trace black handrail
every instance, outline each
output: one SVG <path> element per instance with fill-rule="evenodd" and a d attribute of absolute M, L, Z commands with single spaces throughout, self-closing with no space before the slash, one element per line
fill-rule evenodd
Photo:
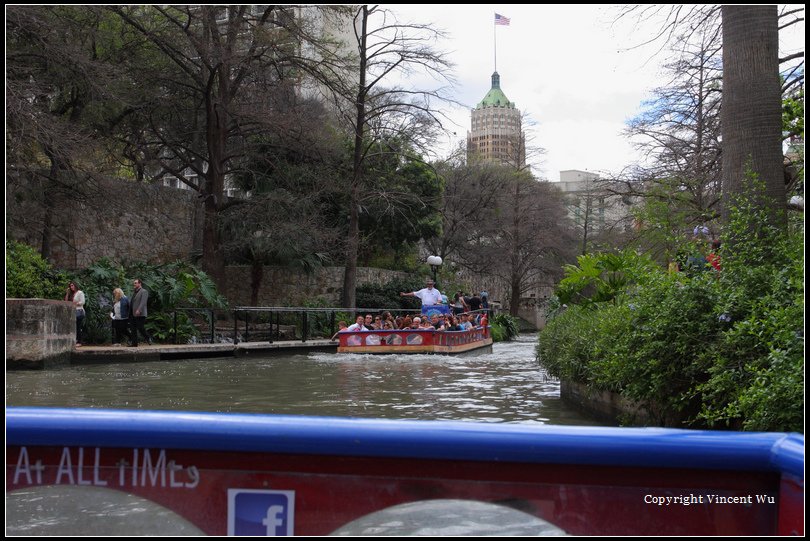
<path fill-rule="evenodd" d="M 353 318 L 356 313 L 381 313 L 386 311 L 395 312 L 399 314 L 414 313 L 421 313 L 421 309 L 412 309 L 394 308 L 390 309 L 368 308 L 314 307 L 298 307 L 276 306 L 268 307 L 238 306 L 230 308 L 214 308 L 210 307 L 192 308 L 177 308 L 173 310 L 173 333 L 174 343 L 178 342 L 178 312 L 207 312 L 211 343 L 215 342 L 216 338 L 215 324 L 216 320 L 216 312 L 229 313 L 233 320 L 233 344 L 249 341 L 250 335 L 250 314 L 269 314 L 270 331 L 269 338 L 270 343 L 281 338 L 281 318 L 283 314 L 300 314 L 301 336 L 301 341 L 305 342 L 310 339 L 311 327 L 310 314 L 317 315 L 328 314 L 328 337 L 333 336 L 336 331 L 336 314 L 343 311 Z M 240 339 L 239 332 L 239 317 L 244 313 L 245 325 L 244 335 Z M 492 309 L 483 309 L 478 311 L 493 313 Z"/>

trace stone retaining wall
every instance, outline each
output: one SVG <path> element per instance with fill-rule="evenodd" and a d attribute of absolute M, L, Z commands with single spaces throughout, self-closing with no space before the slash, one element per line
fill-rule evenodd
<path fill-rule="evenodd" d="M 158 263 L 180 259 L 185 260 L 201 248 L 201 235 L 202 205 L 195 192 L 117 179 L 97 178 L 85 181 L 81 192 L 77 191 L 68 195 L 52 193 L 52 210 L 48 211 L 41 200 L 42 196 L 31 186 L 33 179 L 7 175 L 7 199 L 14 202 L 7 207 L 7 238 L 24 242 L 36 248 L 41 246 L 46 212 L 52 225 L 51 253 L 50 260 L 57 268 L 76 269 L 85 267 L 103 257 L 116 261 L 142 261 Z"/>
<path fill-rule="evenodd" d="M 311 274 L 293 271 L 285 267 L 264 267 L 262 282 L 258 297 L 258 306 L 303 306 L 319 297 L 328 306 L 339 307 L 344 275 L 344 267 L 324 267 L 317 269 Z M 227 298 L 231 306 L 249 306 L 251 294 L 251 268 L 247 266 L 226 266 L 225 271 L 226 283 L 221 285 L 220 290 Z M 370 284 L 383 285 L 396 278 L 409 278 L 411 274 L 395 271 L 364 267 L 357 267 L 357 286 Z"/>
<path fill-rule="evenodd" d="M 560 380 L 560 396 L 567 403 L 599 421 L 619 425 L 619 424 L 639 426 L 661 426 L 654 420 L 647 410 L 615 393 L 604 391 L 593 390 L 585 384 L 566 380 Z"/>
<path fill-rule="evenodd" d="M 40 299 L 6 299 L 6 368 L 41 369 L 70 364 L 70 356 L 75 344 L 76 326 L 75 309 L 71 302 Z"/>

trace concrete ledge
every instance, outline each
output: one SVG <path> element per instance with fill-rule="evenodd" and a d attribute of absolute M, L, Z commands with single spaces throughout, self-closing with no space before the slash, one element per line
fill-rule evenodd
<path fill-rule="evenodd" d="M 63 366 L 69 363 L 71 353 L 75 345 L 76 323 L 75 309 L 71 302 L 42 299 L 6 299 L 6 369 L 41 369 Z"/>
<path fill-rule="evenodd" d="M 618 425 L 628 421 L 635 426 L 660 426 L 652 418 L 648 411 L 615 393 L 608 391 L 593 390 L 583 383 L 560 380 L 560 396 L 565 402 L 600 421 Z"/>
<path fill-rule="evenodd" d="M 311 351 L 328 352 L 337 353 L 338 342 L 333 342 L 326 339 L 316 339 L 305 342 L 297 341 L 275 341 L 271 343 L 267 342 L 247 342 L 238 344 L 234 350 L 234 356 L 241 357 L 263 355 L 289 353 L 294 353 L 305 354 Z"/>
<path fill-rule="evenodd" d="M 107 363 L 131 362 L 168 361 L 173 360 L 255 356 L 263 355 L 296 353 L 305 354 L 314 351 L 336 352 L 338 343 L 327 340 L 310 340 L 306 342 L 296 341 L 256 342 L 242 343 L 235 346 L 231 344 L 191 344 L 185 345 L 163 344 L 150 345 L 140 344 L 137 348 L 124 346 L 84 346 L 73 350 L 70 356 L 70 364 L 79 365 Z"/>

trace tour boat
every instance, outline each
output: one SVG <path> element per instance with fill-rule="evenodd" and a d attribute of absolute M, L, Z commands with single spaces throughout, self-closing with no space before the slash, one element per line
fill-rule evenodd
<path fill-rule="evenodd" d="M 339 342 L 338 353 L 384 354 L 406 353 L 413 354 L 463 354 L 473 352 L 480 353 L 491 352 L 492 344 L 488 327 L 477 327 L 466 331 L 436 331 L 432 329 L 426 330 L 421 329 L 357 331 L 343 331 L 338 334 Z"/>
<path fill-rule="evenodd" d="M 400 534 L 405 535 L 525 535 L 549 533 L 629 536 L 804 535 L 804 437 L 798 434 L 482 423 L 125 410 L 10 407 L 6 411 L 6 533 L 41 535 L 174 535 L 178 533 L 252 535 Z"/>

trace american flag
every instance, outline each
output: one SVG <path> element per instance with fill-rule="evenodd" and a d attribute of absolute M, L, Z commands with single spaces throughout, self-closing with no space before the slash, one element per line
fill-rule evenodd
<path fill-rule="evenodd" d="M 495 25 L 510 25 L 510 19 L 506 17 L 499 14 L 495 13 Z"/>

